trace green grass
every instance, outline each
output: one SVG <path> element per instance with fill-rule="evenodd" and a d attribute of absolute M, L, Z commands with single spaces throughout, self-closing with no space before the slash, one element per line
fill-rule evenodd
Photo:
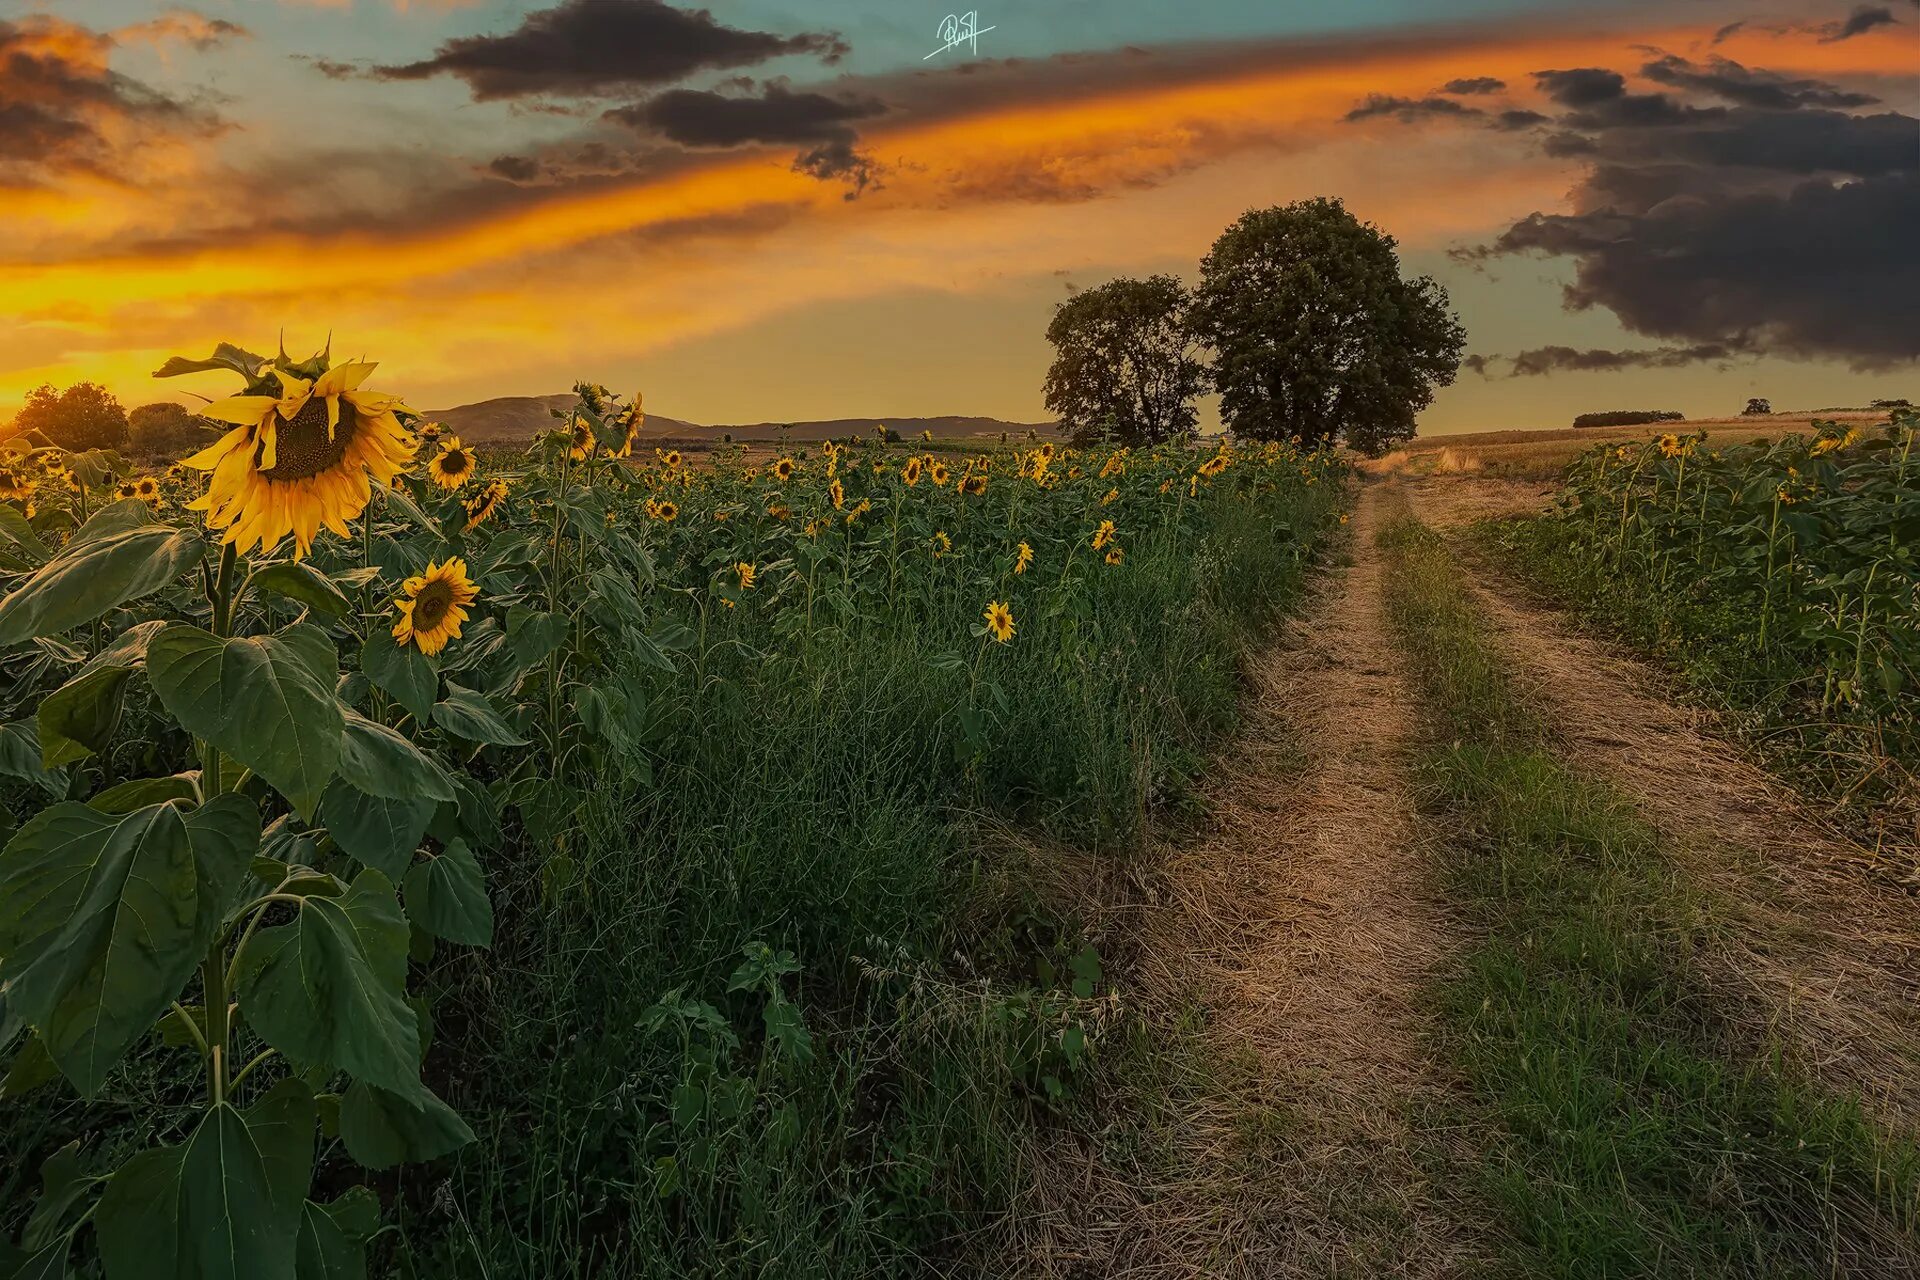
<path fill-rule="evenodd" d="M 1618 796 L 1572 772 L 1552 751 L 1542 718 L 1504 664 L 1437 534 L 1404 517 L 1383 530 L 1389 613 L 1434 730 L 1425 769 L 1430 809 L 1448 825 L 1445 872 L 1474 937 L 1441 994 L 1443 1051 L 1471 1088 L 1467 1119 L 1483 1136 L 1482 1193 L 1503 1212 L 1507 1271 L 1528 1277 L 1904 1275 L 1920 1265 L 1920 1157 L 1912 1143 L 1879 1133 L 1853 1101 L 1822 1091 L 1761 1046 L 1740 1043 L 1720 1019 L 1693 962 L 1713 908 L 1676 875 L 1654 836 Z"/>

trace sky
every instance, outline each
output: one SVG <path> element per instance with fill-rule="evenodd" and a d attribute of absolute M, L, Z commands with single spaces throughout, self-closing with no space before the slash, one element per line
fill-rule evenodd
<path fill-rule="evenodd" d="M 149 375 L 169 354 L 203 355 L 219 340 L 302 356 L 321 345 L 382 362 L 376 383 L 426 410 L 501 395 L 551 394 L 583 379 L 644 391 L 650 411 L 708 424 L 965 413 L 1039 422 L 1051 310 L 1075 291 L 1121 276 L 1168 272 L 1193 282 L 1208 245 L 1245 210 L 1329 195 L 1397 239 L 1405 270 L 1439 280 L 1468 331 L 1468 363 L 1421 418 L 1422 433 L 1556 426 L 1589 409 L 1658 408 L 1711 417 L 1765 395 L 1779 408 L 1817 408 L 1920 393 L 1920 0 L 1669 0 L 1656 4 L 1514 0 L 1035 0 L 976 9 L 977 40 L 943 48 L 944 4 L 907 0 L 716 0 L 705 8 L 659 0 L 200 0 L 189 7 L 112 0 L 0 1 L 0 421 L 38 384 L 102 381 L 128 405 L 231 391 L 218 373 L 158 383 Z"/>

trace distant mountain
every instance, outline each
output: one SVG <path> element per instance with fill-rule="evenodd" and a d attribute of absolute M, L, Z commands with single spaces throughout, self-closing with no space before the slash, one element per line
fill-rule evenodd
<path fill-rule="evenodd" d="M 917 438 L 922 431 L 930 431 L 937 440 L 995 437 L 1004 432 L 1016 438 L 1029 430 L 1050 438 L 1056 430 L 1053 423 L 1013 423 L 989 417 L 954 415 L 896 418 L 849 418 L 788 423 L 767 422 L 731 425 L 704 425 L 648 412 L 642 438 L 651 441 L 671 441 L 678 444 L 717 444 L 729 439 L 733 441 L 820 440 L 870 433 L 881 422 L 905 438 Z M 437 422 L 473 444 L 530 440 L 539 431 L 552 429 L 556 422 L 549 410 L 569 408 L 576 400 L 570 392 L 544 396 L 504 397 L 424 413 L 428 420 Z"/>

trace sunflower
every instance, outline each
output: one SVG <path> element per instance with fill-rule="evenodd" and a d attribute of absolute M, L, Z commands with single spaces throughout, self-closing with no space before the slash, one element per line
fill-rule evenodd
<path fill-rule="evenodd" d="M 392 630 L 393 639 L 402 646 L 413 643 L 428 657 L 440 653 L 450 640 L 457 638 L 468 615 L 466 607 L 474 602 L 478 593 L 475 583 L 467 576 L 465 560 L 454 556 L 442 564 L 430 562 L 424 574 L 406 579 L 403 585 L 403 596 L 395 601 L 399 614 Z"/>
<path fill-rule="evenodd" d="M 157 479 L 151 476 L 142 476 L 133 482 L 134 495 L 156 507 L 160 504 L 162 497 L 160 485 Z"/>
<path fill-rule="evenodd" d="M 936 558 L 942 557 L 952 550 L 952 542 L 945 530 L 934 532 L 930 540 L 933 545 Z"/>
<path fill-rule="evenodd" d="M 682 453 L 678 450 L 670 450 L 665 453 L 662 460 L 666 468 L 670 471 L 678 471 L 682 465 Z"/>
<path fill-rule="evenodd" d="M 1110 488 L 1106 494 L 1101 498 L 1101 505 L 1109 505 L 1119 497 L 1117 488 Z"/>
<path fill-rule="evenodd" d="M 138 496 L 136 486 L 131 480 L 120 484 L 115 491 L 116 500 L 134 498 Z"/>
<path fill-rule="evenodd" d="M 1093 550 L 1099 550 L 1105 547 L 1115 539 L 1117 532 L 1116 524 L 1111 520 L 1103 520 L 1093 536 L 1092 544 Z"/>
<path fill-rule="evenodd" d="M 923 429 L 921 433 L 921 439 L 925 442 L 931 442 L 933 439 L 933 434 L 930 429 Z"/>
<path fill-rule="evenodd" d="M 615 456 L 622 458 L 630 457 L 645 421 L 645 414 L 642 406 L 643 398 L 641 392 L 636 391 L 633 395 L 628 409 L 624 417 L 626 432 L 622 446 Z"/>
<path fill-rule="evenodd" d="M 944 487 L 950 478 L 949 470 L 944 463 L 934 462 L 930 469 L 930 479 L 936 487 Z"/>
<path fill-rule="evenodd" d="M 853 508 L 849 509 L 845 517 L 845 523 L 851 525 L 858 517 L 871 511 L 872 507 L 871 502 L 863 497 Z"/>
<path fill-rule="evenodd" d="M 960 491 L 971 496 L 979 496 L 985 493 L 987 486 L 987 475 L 979 473 L 966 476 L 959 485 Z"/>
<path fill-rule="evenodd" d="M 404 407 L 397 396 L 360 389 L 375 367 L 372 362 L 337 365 L 311 382 L 275 368 L 283 395 L 236 395 L 205 406 L 201 416 L 236 425 L 214 445 L 184 460 L 186 465 L 211 473 L 207 492 L 187 505 L 206 514 L 208 528 L 226 530 L 223 541 L 244 553 L 257 546 L 270 553 L 290 533 L 296 542 L 296 559 L 307 554 L 321 526 L 345 537 L 348 521 L 360 515 L 369 501 L 371 482 L 384 486 L 411 463 L 416 445 L 394 412 Z"/>
<path fill-rule="evenodd" d="M 753 587 L 756 575 L 756 568 L 751 562 L 741 561 L 734 564 L 734 569 L 738 577 L 740 589 L 747 590 Z"/>
<path fill-rule="evenodd" d="M 14 468 L 10 467 L 0 467 L 0 499 L 11 500 L 25 499 L 32 494 L 32 486 L 22 474 Z"/>
<path fill-rule="evenodd" d="M 647 516 L 665 523 L 671 523 L 677 518 L 678 512 L 677 504 L 670 500 L 650 500 L 645 508 Z"/>
<path fill-rule="evenodd" d="M 1229 464 L 1230 460 L 1225 454 L 1217 454 L 1200 465 L 1198 469 L 1201 474 L 1209 478 L 1216 476 L 1225 470 Z"/>
<path fill-rule="evenodd" d="M 916 485 L 922 477 L 923 467 L 920 457 L 913 457 L 908 460 L 902 468 L 901 475 L 904 482 L 910 488 Z"/>
<path fill-rule="evenodd" d="M 477 469 L 477 461 L 472 451 L 464 446 L 458 435 L 447 437 L 442 444 L 440 451 L 428 466 L 429 474 L 436 484 L 445 489 L 454 490 L 459 488 L 474 475 Z"/>
<path fill-rule="evenodd" d="M 508 485 L 506 479 L 496 478 L 488 483 L 484 489 L 465 503 L 468 519 L 462 531 L 469 531 L 490 518 L 505 501 L 508 491 Z"/>
<path fill-rule="evenodd" d="M 1004 602 L 995 601 L 988 603 L 983 615 L 986 621 L 987 632 L 999 643 L 1007 643 L 1015 633 L 1015 624 L 1009 605 Z"/>
<path fill-rule="evenodd" d="M 583 461 L 597 448 L 597 440 L 585 418 L 577 415 L 573 419 L 569 444 L 569 459 L 575 461 Z"/>
<path fill-rule="evenodd" d="M 1115 543 L 1109 547 L 1104 558 L 1107 565 L 1114 566 L 1120 565 L 1124 558 L 1124 553 L 1119 544 Z"/>
<path fill-rule="evenodd" d="M 783 456 L 770 467 L 771 474 L 782 483 L 790 481 L 795 471 L 795 464 L 792 458 Z"/>
<path fill-rule="evenodd" d="M 1033 549 L 1027 542 L 1023 541 L 1018 544 L 1014 569 L 1016 575 L 1023 574 L 1031 564 L 1036 556 Z"/>
<path fill-rule="evenodd" d="M 1662 456 L 1670 459 L 1682 456 L 1687 450 L 1677 435 L 1673 433 L 1665 433 L 1658 438 L 1658 447 Z"/>
<path fill-rule="evenodd" d="M 791 509 L 785 505 L 775 504 L 767 507 L 767 514 L 782 522 L 788 521 L 791 517 Z"/>
<path fill-rule="evenodd" d="M 837 510 L 844 506 L 845 498 L 843 483 L 836 479 L 830 484 L 829 494 L 833 507 Z"/>

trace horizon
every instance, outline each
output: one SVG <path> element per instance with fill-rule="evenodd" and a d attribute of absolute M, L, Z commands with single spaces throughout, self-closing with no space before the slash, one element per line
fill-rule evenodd
<path fill-rule="evenodd" d="M 850 0 L 810 5 L 805 20 L 761 2 L 712 5 L 709 18 L 653 0 L 217 1 L 184 7 L 82 0 L 52 16 L 0 2 L 0 104 L 26 123 L 0 149 L 8 248 L 0 251 L 0 418 L 37 384 L 101 381 L 128 406 L 230 391 L 218 374 L 158 383 L 145 375 L 170 354 L 199 357 L 218 340 L 365 353 L 414 405 L 461 405 L 600 381 L 696 423 L 733 424 L 897 416 L 1044 421 L 1045 326 L 1059 300 L 1116 276 L 1171 272 L 1190 283 L 1211 240 L 1246 209 L 1328 194 L 1399 239 L 1404 270 L 1440 280 L 1467 329 L 1470 363 L 1419 420 L 1421 435 L 1561 426 L 1582 411 L 1646 408 L 1728 417 L 1753 395 L 1793 409 L 1920 395 L 1910 300 L 1920 283 L 1920 249 L 1899 232 L 1920 217 L 1920 124 L 1912 117 L 1920 5 L 1733 3 L 1579 9 L 1563 0 L 1472 0 L 1436 22 L 1399 0 L 1363 0 L 1337 14 L 1229 0 L 1187 5 L 1177 22 L 1142 1 L 1020 15 L 980 7 L 978 45 L 935 53 L 935 13 L 882 15 Z"/>

